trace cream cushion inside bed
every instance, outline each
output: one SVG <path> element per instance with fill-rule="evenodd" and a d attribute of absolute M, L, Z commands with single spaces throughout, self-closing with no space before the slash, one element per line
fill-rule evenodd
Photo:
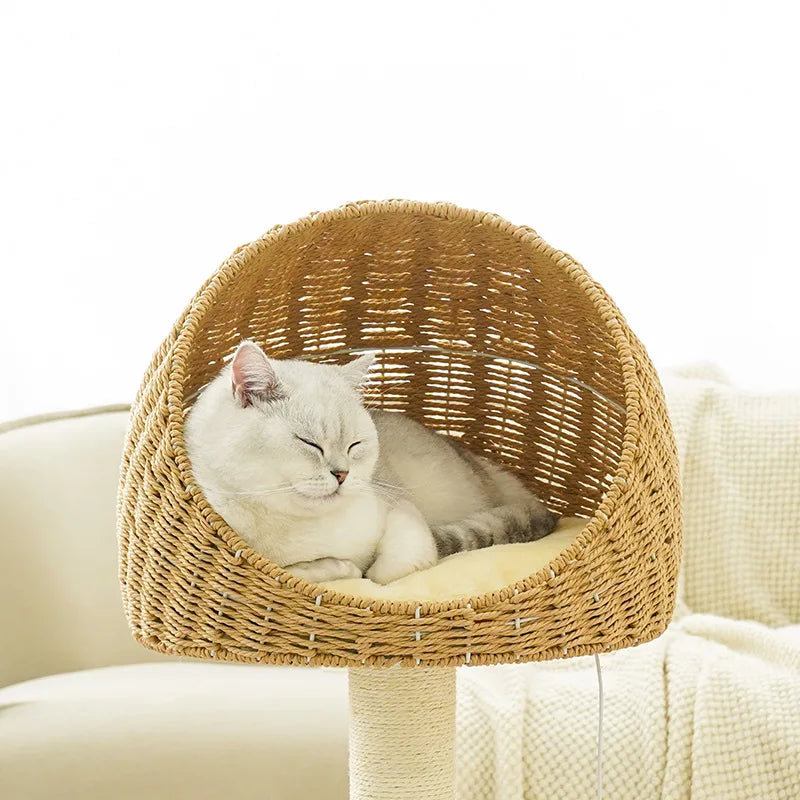
<path fill-rule="evenodd" d="M 386 585 L 380 585 L 365 578 L 331 581 L 321 585 L 334 591 L 357 596 L 380 599 L 406 601 L 435 601 L 474 596 L 499 590 L 533 574 L 549 563 L 573 543 L 587 522 L 584 518 L 562 518 L 554 532 L 544 538 L 534 542 L 502 545 L 456 554 L 444 559 L 432 567 L 412 574 Z"/>

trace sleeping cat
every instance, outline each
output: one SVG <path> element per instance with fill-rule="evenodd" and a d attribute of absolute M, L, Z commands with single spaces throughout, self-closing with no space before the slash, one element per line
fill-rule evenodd
<path fill-rule="evenodd" d="M 359 391 L 374 358 L 366 354 L 344 366 L 269 359 L 255 343 L 244 340 L 233 359 L 199 395 L 185 422 L 185 439 L 195 478 L 214 509 L 252 548 L 294 574 L 314 582 L 364 576 L 383 584 L 430 565 L 449 554 L 503 543 L 536 540 L 553 531 L 557 518 L 511 473 L 401 414 L 365 409 Z"/>

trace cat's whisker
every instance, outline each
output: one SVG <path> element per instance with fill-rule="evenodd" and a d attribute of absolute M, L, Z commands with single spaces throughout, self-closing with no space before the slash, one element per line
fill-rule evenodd
<path fill-rule="evenodd" d="M 371 494 L 385 501 L 396 502 L 400 496 L 407 492 L 401 487 L 395 486 L 391 484 L 357 478 L 353 478 L 351 484 L 353 493 L 365 495 Z"/>
<path fill-rule="evenodd" d="M 295 492 L 297 490 L 292 486 L 285 487 L 245 491 L 229 491 L 214 489 L 209 490 L 209 493 L 228 496 L 262 496 L 275 494 Z"/>
<path fill-rule="evenodd" d="M 363 479 L 354 477 L 350 480 L 357 485 L 360 486 L 389 489 L 395 490 L 402 493 L 406 493 L 407 491 L 404 487 L 376 479 Z"/>
<path fill-rule="evenodd" d="M 398 497 L 386 495 L 379 492 L 374 491 L 355 489 L 357 490 L 351 490 L 351 495 L 368 496 L 372 497 L 382 504 L 391 507 L 396 503 Z"/>
<path fill-rule="evenodd" d="M 384 482 L 373 480 L 371 483 L 374 487 L 394 490 L 402 494 L 407 494 L 408 490 L 404 487 Z"/>
<path fill-rule="evenodd" d="M 387 502 L 391 504 L 396 504 L 402 499 L 401 495 L 384 492 L 380 492 L 373 490 L 370 492 L 363 492 L 367 495 L 371 494 L 375 497 L 379 499 Z"/>

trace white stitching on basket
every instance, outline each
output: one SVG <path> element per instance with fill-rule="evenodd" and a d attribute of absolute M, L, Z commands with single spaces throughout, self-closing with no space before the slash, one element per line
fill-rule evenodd
<path fill-rule="evenodd" d="M 415 613 L 415 619 L 419 620 L 420 618 L 421 606 L 417 606 Z M 415 640 L 419 643 L 421 640 L 422 635 L 420 631 L 415 632 Z M 420 658 L 416 658 L 416 665 L 420 664 L 421 660 Z"/>

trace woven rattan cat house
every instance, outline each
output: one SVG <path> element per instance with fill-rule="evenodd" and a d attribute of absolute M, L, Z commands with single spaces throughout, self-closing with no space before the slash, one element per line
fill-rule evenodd
<path fill-rule="evenodd" d="M 351 760 L 353 797 L 443 797 L 451 795 L 454 666 L 542 660 L 618 649 L 659 636 L 673 611 L 680 547 L 680 503 L 676 452 L 659 382 L 647 354 L 607 295 L 571 257 L 548 246 L 534 231 L 489 214 L 445 204 L 393 201 L 354 203 L 274 228 L 261 238 L 236 250 L 195 296 L 153 358 L 134 405 L 123 460 L 119 502 L 120 575 L 127 617 L 134 636 L 145 646 L 170 654 L 247 662 L 350 667 L 354 721 Z M 198 391 L 215 375 L 243 338 L 255 339 L 271 356 L 343 361 L 360 351 L 378 351 L 376 402 L 388 409 L 404 412 L 515 469 L 552 510 L 588 520 L 576 542 L 540 572 L 486 595 L 439 602 L 391 602 L 338 594 L 294 577 L 249 548 L 214 511 L 194 483 L 182 436 L 184 417 Z M 389 692 L 402 686 L 403 703 Z M 362 669 L 400 665 L 415 669 Z"/>

